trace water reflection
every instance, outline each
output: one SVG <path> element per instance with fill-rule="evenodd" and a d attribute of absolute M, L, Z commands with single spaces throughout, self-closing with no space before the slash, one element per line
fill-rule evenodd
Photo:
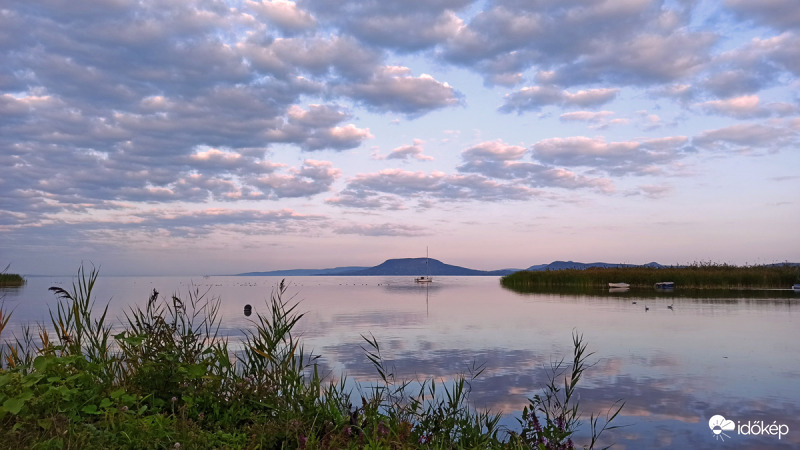
<path fill-rule="evenodd" d="M 450 379 L 477 364 L 486 368 L 472 383 L 471 400 L 476 406 L 506 413 L 505 425 L 513 429 L 520 411 L 548 380 L 552 361 L 571 357 L 571 332 L 582 332 L 597 364 L 586 372 L 578 393 L 585 413 L 601 413 L 619 398 L 627 401 L 618 422 L 631 425 L 608 435 L 608 443 L 617 442 L 616 448 L 720 448 L 707 424 L 710 417 L 719 414 L 733 420 L 761 420 L 788 424 L 791 432 L 783 438 L 733 436 L 726 448 L 796 448 L 800 446 L 800 394 L 796 388 L 800 377 L 800 336 L 797 325 L 799 295 L 789 291 L 690 291 L 676 287 L 674 291 L 636 290 L 613 294 L 603 290 L 518 293 L 500 287 L 498 278 L 438 277 L 434 284 L 419 286 L 409 277 L 298 277 L 286 280 L 291 294 L 305 314 L 297 329 L 307 349 L 321 356 L 322 371 L 336 378 L 344 372 L 353 381 L 374 382 L 378 375 L 363 353 L 361 335 L 374 335 L 399 380 Z M 267 314 L 266 302 L 282 278 L 266 277 L 211 277 L 207 279 L 101 277 L 98 281 L 97 304 L 109 303 L 109 317 L 119 317 L 132 304 L 144 305 L 152 289 L 169 295 L 197 288 L 221 299 L 222 332 L 234 340 L 253 327 L 252 318 L 242 313 L 249 304 L 252 314 Z M 48 320 L 47 307 L 55 301 L 45 289 L 57 282 L 69 284 L 70 279 L 31 280 L 25 288 L 5 300 L 14 310 L 13 321 L 31 323 Z"/>

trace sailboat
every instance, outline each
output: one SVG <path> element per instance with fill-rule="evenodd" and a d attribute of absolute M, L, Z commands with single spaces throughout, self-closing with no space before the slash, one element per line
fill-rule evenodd
<path fill-rule="evenodd" d="M 427 275 L 423 276 L 416 277 L 414 281 L 417 283 L 431 283 L 433 280 L 431 276 L 429 275 L 428 264 L 429 260 L 428 255 L 428 249 L 426 246 L 426 274 Z"/>

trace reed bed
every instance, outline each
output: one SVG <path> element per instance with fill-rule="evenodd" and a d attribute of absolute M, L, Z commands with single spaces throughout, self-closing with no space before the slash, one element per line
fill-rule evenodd
<path fill-rule="evenodd" d="M 17 274 L 0 273 L 0 287 L 17 287 L 21 286 L 25 284 L 25 279 L 21 275 Z"/>
<path fill-rule="evenodd" d="M 547 271 L 521 271 L 501 278 L 502 286 L 512 289 L 553 288 L 563 287 L 580 288 L 608 287 L 608 283 L 625 282 L 635 288 L 653 287 L 655 283 L 671 281 L 675 283 L 676 288 L 707 289 L 765 289 L 788 288 L 800 280 L 800 266 L 787 264 L 781 265 L 738 266 L 724 264 L 698 263 L 686 266 L 661 268 L 646 267 L 590 268 L 584 270 L 570 269 Z"/>
<path fill-rule="evenodd" d="M 582 415 L 577 387 L 591 355 L 582 336 L 573 331 L 573 359 L 553 364 L 549 382 L 521 413 L 519 432 L 500 428 L 500 413 L 473 409 L 470 403 L 472 381 L 482 373 L 483 366 L 473 364 L 473 370 L 450 379 L 398 380 L 384 358 L 377 338 L 363 336 L 362 351 L 378 373 L 374 382 L 358 386 L 357 397 L 345 389 L 346 375 L 336 380 L 324 378 L 318 371 L 317 356 L 307 352 L 291 330 L 303 318 L 296 305 L 285 300 L 286 286 L 281 282 L 267 302 L 267 314 L 257 314 L 241 345 L 242 351 L 230 351 L 227 340 L 219 335 L 219 301 L 195 290 L 185 298 L 160 296 L 154 289 L 144 307 L 132 306 L 121 329 L 106 322 L 107 305 L 98 315 L 93 292 L 98 272 L 85 273 L 82 267 L 70 290 L 57 287 L 50 288 L 60 299 L 48 327 L 26 328 L 22 335 L 0 344 L 0 441 L 5 448 L 122 448 L 403 449 L 570 449 Z M 591 413 L 587 424 L 591 434 L 583 448 L 595 448 L 602 433 L 618 427 L 610 425 L 624 407 L 620 401 L 599 414 Z M 0 304 L 0 338 L 10 318 Z"/>

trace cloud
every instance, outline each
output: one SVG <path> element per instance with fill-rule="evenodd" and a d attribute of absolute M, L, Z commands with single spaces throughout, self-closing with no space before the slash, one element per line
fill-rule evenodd
<path fill-rule="evenodd" d="M 196 236 L 207 235 L 218 232 L 222 229 L 234 229 L 239 233 L 255 235 L 260 234 L 277 234 L 287 232 L 297 232 L 324 218 L 320 216 L 304 215 L 289 209 L 274 210 L 270 211 L 218 209 L 211 208 L 197 211 L 175 210 L 155 210 L 147 212 L 140 216 L 140 221 L 117 224 L 121 231 L 130 231 L 134 230 L 155 232 L 160 230 L 167 233 L 185 235 L 192 234 Z"/>
<path fill-rule="evenodd" d="M 415 202 L 419 205 L 429 205 L 431 200 L 451 202 L 456 201 L 491 201 L 524 200 L 537 196 L 538 192 L 530 188 L 496 181 L 481 175 L 471 174 L 456 174 L 450 175 L 436 171 L 430 173 L 406 171 L 401 169 L 386 169 L 375 173 L 367 173 L 359 174 L 349 180 L 341 195 L 328 200 L 331 205 L 353 207 L 364 207 L 388 209 L 404 209 L 408 207 L 409 202 Z"/>
<path fill-rule="evenodd" d="M 708 70 L 700 85 L 716 96 L 725 98 L 748 94 L 752 95 L 765 88 L 784 83 L 787 73 L 795 76 L 800 75 L 800 34 L 788 31 L 776 36 L 754 38 L 745 44 L 722 53 L 714 57 L 709 64 Z"/>
<path fill-rule="evenodd" d="M 686 104 L 693 99 L 696 94 L 696 88 L 689 84 L 668 84 L 666 85 L 658 86 L 651 89 L 651 92 L 656 96 L 663 96 L 672 99 L 681 104 Z"/>
<path fill-rule="evenodd" d="M 245 150 L 199 146 L 186 155 L 138 155 L 134 152 L 124 152 L 120 149 L 104 152 L 67 146 L 52 146 L 52 152 L 42 152 L 39 144 L 17 145 L 14 152 L 4 157 L 14 170 L 0 180 L 0 185 L 9 200 L 19 207 L 18 211 L 27 211 L 26 217 L 63 212 L 118 208 L 121 202 L 188 202 L 227 201 L 308 196 L 327 191 L 340 173 L 331 163 L 307 160 L 298 168 L 247 155 Z"/>
<path fill-rule="evenodd" d="M 195 153 L 190 155 L 187 162 L 195 167 L 202 167 L 207 170 L 218 171 L 223 171 L 238 170 L 243 168 L 249 163 L 243 155 L 234 151 L 205 147 L 196 149 Z"/>
<path fill-rule="evenodd" d="M 341 175 L 341 171 L 333 167 L 333 163 L 325 161 L 305 160 L 301 168 L 290 168 L 289 174 L 282 174 L 270 173 L 250 180 L 253 186 L 257 187 L 268 196 L 278 198 L 306 197 L 328 191 L 335 180 Z"/>
<path fill-rule="evenodd" d="M 455 13 L 473 4 L 474 0 L 433 0 L 429 1 L 411 0 L 400 3 L 371 0 L 348 0 L 335 3 L 311 2 L 306 5 L 318 17 L 338 27 L 342 32 L 356 37 L 367 45 L 393 49 L 401 52 L 418 51 L 435 46 L 448 39 L 455 34 L 462 23 Z"/>
<path fill-rule="evenodd" d="M 266 133 L 267 138 L 272 142 L 292 143 L 297 145 L 304 150 L 311 151 L 327 149 L 340 150 L 345 150 L 359 147 L 364 140 L 374 137 L 368 129 L 359 129 L 353 123 L 342 126 L 335 126 L 341 122 L 350 118 L 350 114 L 330 106 L 313 104 L 306 110 L 296 105 L 289 107 L 285 121 Z"/>
<path fill-rule="evenodd" d="M 413 145 L 400 146 L 395 148 L 386 156 L 376 156 L 376 159 L 385 159 L 389 160 L 394 159 L 401 159 L 403 160 L 411 158 L 423 161 L 431 161 L 435 159 L 431 156 L 425 155 L 422 145 L 423 144 L 422 140 L 414 139 Z"/>
<path fill-rule="evenodd" d="M 555 165 L 562 165 L 574 167 L 589 167 L 614 174 L 645 174 L 660 171 L 660 165 L 674 161 L 680 158 L 682 154 L 682 147 L 687 143 L 688 139 L 682 136 L 636 141 L 630 141 L 608 142 L 601 138 L 577 137 L 543 139 L 532 146 L 532 156 L 543 163 Z"/>
<path fill-rule="evenodd" d="M 756 95 L 749 95 L 722 100 L 715 100 L 702 103 L 699 106 L 707 111 L 718 114 L 739 118 L 745 118 L 764 117 L 772 115 L 787 115 L 797 113 L 797 107 L 786 103 L 773 103 L 761 106 L 759 97 Z"/>
<path fill-rule="evenodd" d="M 409 237 L 431 234 L 421 226 L 409 225 L 387 223 L 381 224 L 358 224 L 339 226 L 334 229 L 334 233 L 339 234 L 351 234 L 365 236 L 411 236 Z"/>
<path fill-rule="evenodd" d="M 605 192 L 613 192 L 613 185 L 606 179 L 583 176 L 562 168 L 555 167 L 533 162 L 525 162 L 520 160 L 529 152 L 524 147 L 509 145 L 499 141 L 481 143 L 462 152 L 463 164 L 457 167 L 458 171 L 464 173 L 473 173 L 490 178 L 504 180 L 514 185 L 522 185 L 534 188 L 556 187 L 570 189 L 595 189 Z"/>
<path fill-rule="evenodd" d="M 774 0 L 759 2 L 754 2 L 746 0 L 725 0 L 724 5 L 732 11 L 740 20 L 749 21 L 753 21 L 759 24 L 771 26 L 777 29 L 800 29 L 800 13 L 795 2 L 791 0 Z"/>
<path fill-rule="evenodd" d="M 596 122 L 603 121 L 615 114 L 611 111 L 600 111 L 596 112 L 586 111 L 578 111 L 574 112 L 564 113 L 559 116 L 562 121 L 579 121 Z"/>
<path fill-rule="evenodd" d="M 716 39 L 714 34 L 689 28 L 691 15 L 687 9 L 668 8 L 650 1 L 569 3 L 557 0 L 547 0 L 533 3 L 517 2 L 492 2 L 458 30 L 457 34 L 440 46 L 442 57 L 454 64 L 468 67 L 481 73 L 489 82 L 520 80 L 520 74 L 531 68 L 551 72 L 550 82 L 562 86 L 596 83 L 630 83 L 644 85 L 674 81 L 695 73 L 708 59 L 709 52 Z"/>
<path fill-rule="evenodd" d="M 672 186 L 666 185 L 640 185 L 637 192 L 635 192 L 635 195 L 642 195 L 654 199 L 663 198 L 673 190 Z"/>
<path fill-rule="evenodd" d="M 1 227 L 5 238 L 17 240 L 24 243 L 20 248 L 35 252 L 57 251 L 78 259 L 116 251 L 128 251 L 132 245 L 139 251 L 154 249 L 185 249 L 188 241 L 195 241 L 191 248 L 197 248 L 197 240 L 202 238 L 203 246 L 212 248 L 219 244 L 216 239 L 232 235 L 245 236 L 252 240 L 260 236 L 283 236 L 306 233 L 324 225 L 328 219 L 323 215 L 303 214 L 288 208 L 271 210 L 216 208 L 197 209 L 171 208 L 142 208 L 126 207 L 109 214 L 97 215 L 77 215 L 67 220 L 50 220 L 30 226 Z"/>
<path fill-rule="evenodd" d="M 246 0 L 243 5 L 247 9 L 254 11 L 257 15 L 263 17 L 290 33 L 306 31 L 315 28 L 317 24 L 316 21 L 309 12 L 299 9 L 296 3 L 292 1 L 281 0 L 261 1 L 257 2 L 249 0 Z"/>
<path fill-rule="evenodd" d="M 550 198 L 561 193 L 657 197 L 668 194 L 671 183 L 655 176 L 672 176 L 689 152 L 781 153 L 798 145 L 798 76 L 800 72 L 800 35 L 791 1 L 750 2 L 731 0 L 707 9 L 692 1 L 660 2 L 650 0 L 600 1 L 435 0 L 310 2 L 305 0 L 142 2 L 108 0 L 91 3 L 13 2 L 0 9 L 0 193 L 0 227 L 4 233 L 43 229 L 76 242 L 89 231 L 110 241 L 117 224 L 151 224 L 160 235 L 201 236 L 175 229 L 225 214 L 198 213 L 211 207 L 235 210 L 257 204 L 263 211 L 274 210 L 276 202 L 306 211 L 364 216 L 367 207 L 379 211 L 428 208 L 458 201 L 460 211 L 482 211 L 486 203 Z M 611 136 L 573 136 L 563 130 L 577 127 L 597 130 L 628 121 Z M 716 129 L 698 129 L 713 114 Z M 386 154 L 367 156 L 364 143 Z M 380 233 L 354 223 L 353 232 Z M 216 229 L 236 230 L 235 224 L 220 224 Z M 427 142 L 437 142 L 437 153 L 430 153 Z M 169 209 L 178 219 L 158 215 Z M 688 126 L 693 131 L 662 132 Z M 545 110 L 534 119 L 523 114 Z M 625 177 L 647 178 L 633 183 Z M 428 169 L 415 172 L 422 161 Z"/>
<path fill-rule="evenodd" d="M 403 210 L 408 208 L 405 199 L 391 194 L 383 194 L 373 190 L 354 188 L 346 188 L 333 197 L 324 200 L 328 205 L 350 208 L 385 210 Z"/>
<path fill-rule="evenodd" d="M 503 141 L 484 142 L 474 146 L 462 152 L 462 159 L 474 161 L 486 158 L 497 160 L 516 160 L 521 158 L 526 152 L 525 147 L 504 144 Z"/>
<path fill-rule="evenodd" d="M 520 163 L 520 159 L 527 154 L 527 148 L 520 146 L 510 145 L 498 140 L 490 142 L 483 142 L 463 151 L 461 156 L 464 163 L 456 168 L 459 172 L 468 173 L 478 173 L 490 178 L 495 178 L 508 180 L 525 177 L 519 173 L 524 166 L 529 168 L 530 164 Z"/>
<path fill-rule="evenodd" d="M 704 149 L 716 151 L 726 151 L 733 150 L 743 152 L 748 152 L 760 150 L 768 150 L 773 151 L 789 145 L 797 145 L 800 134 L 797 130 L 793 130 L 789 127 L 780 127 L 751 123 L 749 124 L 737 124 L 713 130 L 706 131 L 699 134 L 692 139 L 693 144 Z"/>
<path fill-rule="evenodd" d="M 506 95 L 503 105 L 498 109 L 502 112 L 515 112 L 519 113 L 538 110 L 545 106 L 577 107 L 600 106 L 613 100 L 620 90 L 615 88 L 602 88 L 581 90 L 574 93 L 551 86 L 534 86 L 524 88 L 514 93 Z"/>
<path fill-rule="evenodd" d="M 612 45 L 609 41 L 595 53 L 586 56 L 584 60 L 560 71 L 556 79 L 560 83 L 590 82 L 599 78 L 609 82 L 640 84 L 644 85 L 679 80 L 696 73 L 708 62 L 708 52 L 717 38 L 709 33 L 692 33 L 672 29 L 668 34 L 655 34 L 644 32 Z"/>
<path fill-rule="evenodd" d="M 341 87 L 336 92 L 350 97 L 362 103 L 368 108 L 381 111 L 388 111 L 400 113 L 410 116 L 417 116 L 438 109 L 459 104 L 459 95 L 447 82 L 439 82 L 429 75 L 424 74 L 417 77 L 409 75 L 410 69 L 400 66 L 384 66 L 375 72 L 369 80 Z"/>

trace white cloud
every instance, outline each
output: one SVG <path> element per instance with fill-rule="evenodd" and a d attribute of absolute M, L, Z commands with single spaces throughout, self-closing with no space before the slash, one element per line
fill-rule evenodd
<path fill-rule="evenodd" d="M 246 0 L 243 5 L 248 9 L 255 11 L 257 14 L 262 15 L 272 22 L 286 30 L 291 31 L 301 31 L 311 29 L 316 26 L 316 21 L 311 14 L 306 11 L 299 9 L 296 3 L 292 1 L 282 0 L 269 0 L 256 2 L 250 0 Z"/>
<path fill-rule="evenodd" d="M 359 224 L 345 225 L 337 227 L 332 231 L 337 234 L 352 234 L 364 236 L 413 236 L 428 235 L 432 233 L 420 226 L 389 223 L 381 224 Z"/>
<path fill-rule="evenodd" d="M 410 76 L 410 68 L 399 66 L 385 66 L 375 71 L 371 79 L 341 87 L 337 92 L 348 96 L 362 103 L 368 108 L 383 111 L 388 111 L 401 113 L 411 116 L 417 116 L 434 110 L 459 104 L 459 95 L 448 83 L 438 81 L 429 75 L 424 74 L 418 77 Z"/>
<path fill-rule="evenodd" d="M 744 152 L 779 149 L 791 144 L 797 145 L 800 133 L 787 127 L 765 125 L 753 123 L 737 124 L 703 132 L 693 138 L 692 143 L 700 147 L 711 150 L 720 151 L 734 150 Z"/>
<path fill-rule="evenodd" d="M 615 114 L 611 111 L 599 111 L 595 112 L 589 111 L 576 111 L 561 114 L 559 118 L 563 121 L 578 121 L 597 122 L 604 121 Z"/>
<path fill-rule="evenodd" d="M 312 196 L 329 190 L 332 184 L 341 174 L 341 170 L 334 168 L 332 163 L 327 161 L 318 161 L 307 159 L 300 168 L 291 168 L 287 174 L 269 173 L 250 180 L 253 186 L 257 187 L 270 197 L 280 198 L 303 197 Z"/>
<path fill-rule="evenodd" d="M 573 93 L 566 90 L 561 90 L 554 86 L 534 86 L 523 88 L 516 92 L 506 95 L 503 104 L 499 110 L 503 112 L 515 112 L 519 113 L 538 110 L 545 106 L 576 107 L 599 106 L 607 103 L 613 100 L 619 92 L 619 88 L 601 88 L 582 90 Z"/>
<path fill-rule="evenodd" d="M 617 174 L 629 173 L 634 174 L 644 174 L 651 173 L 657 165 L 671 162 L 681 157 L 682 148 L 688 140 L 680 136 L 639 141 L 628 141 L 608 142 L 604 139 L 577 136 L 566 138 L 551 138 L 542 140 L 533 145 L 532 152 L 533 156 L 539 161 L 549 164 L 576 167 L 589 167 Z"/>
<path fill-rule="evenodd" d="M 413 145 L 407 145 L 394 148 L 387 156 L 376 156 L 376 159 L 385 159 L 389 160 L 394 159 L 399 159 L 403 160 L 411 158 L 422 161 L 432 161 L 435 159 L 431 156 L 424 154 L 424 148 L 422 147 L 423 141 L 419 139 L 414 139 Z"/>

